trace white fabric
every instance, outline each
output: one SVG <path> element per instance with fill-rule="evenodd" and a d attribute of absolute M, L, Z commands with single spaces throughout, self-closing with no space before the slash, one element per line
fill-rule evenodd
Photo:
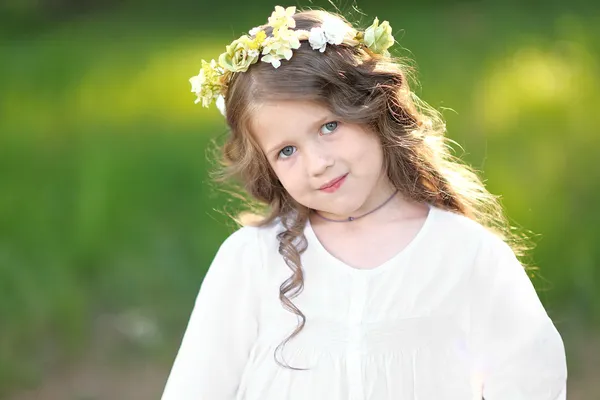
<path fill-rule="evenodd" d="M 465 217 L 431 206 L 428 218 L 418 234 L 403 251 L 375 269 L 366 270 L 354 269 L 334 257 L 323 248 L 308 223 L 305 232 L 309 245 L 302 258 L 305 281 L 304 290 L 293 301 L 306 317 L 305 328 L 277 354 L 278 359 L 293 367 L 311 369 L 303 371 L 285 369 L 275 363 L 274 350 L 297 326 L 297 318 L 281 306 L 278 287 L 292 274 L 279 253 L 276 233 L 283 229 L 277 224 L 261 228 L 244 227 L 233 234 L 221 246 L 203 282 L 185 334 L 161 400 L 163 400 L 462 400 L 565 400 L 567 371 L 563 341 L 543 307 L 529 278 L 509 247 L 481 226 Z"/>

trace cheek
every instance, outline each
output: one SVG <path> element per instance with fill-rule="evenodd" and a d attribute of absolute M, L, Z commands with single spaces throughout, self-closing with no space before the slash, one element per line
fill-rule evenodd
<path fill-rule="evenodd" d="M 294 162 L 281 166 L 276 166 L 274 170 L 279 180 L 286 191 L 296 201 L 305 206 L 310 207 L 315 193 L 310 186 L 304 170 L 303 171 L 302 160 L 294 160 Z"/>
<path fill-rule="evenodd" d="M 304 182 L 302 179 L 302 175 L 300 172 L 299 167 L 293 160 L 289 160 L 284 162 L 272 164 L 272 168 L 279 180 L 286 190 L 292 195 L 300 190 L 304 186 Z"/>
<path fill-rule="evenodd" d="M 363 136 L 358 140 L 352 142 L 348 148 L 347 154 L 354 163 L 354 167 L 363 170 L 369 170 L 375 167 L 381 167 L 383 160 L 383 152 L 380 143 L 376 137 L 368 136 Z"/>

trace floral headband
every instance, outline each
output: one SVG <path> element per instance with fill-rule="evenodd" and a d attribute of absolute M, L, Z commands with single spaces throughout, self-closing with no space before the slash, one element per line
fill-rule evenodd
<path fill-rule="evenodd" d="M 216 62 L 213 58 L 210 63 L 202 60 L 199 74 L 189 79 L 192 86 L 191 91 L 197 95 L 196 104 L 202 102 L 203 107 L 208 107 L 214 99 L 221 113 L 225 116 L 225 97 L 227 86 L 233 74 L 247 71 L 250 66 L 259 60 L 272 64 L 275 69 L 281 65 L 281 59 L 290 60 L 292 56 L 292 50 L 300 48 L 300 41 L 308 40 L 312 49 L 324 52 L 327 44 L 334 45 L 346 44 L 353 46 L 365 46 L 375 53 L 389 55 L 387 50 L 394 42 L 392 30 L 387 20 L 379 24 L 379 20 L 375 18 L 374 23 L 363 32 L 356 30 L 337 17 L 327 16 L 320 27 L 313 27 L 310 31 L 289 29 L 296 26 L 295 21 L 292 17 L 296 11 L 296 7 L 285 8 L 276 5 L 275 10 L 269 18 L 267 25 L 272 28 L 272 36 L 268 37 L 262 27 L 257 27 L 250 30 L 249 35 L 244 35 L 232 42 L 220 56 Z"/>

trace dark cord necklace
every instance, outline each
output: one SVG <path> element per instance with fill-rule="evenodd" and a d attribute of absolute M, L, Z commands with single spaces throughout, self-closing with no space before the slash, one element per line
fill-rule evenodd
<path fill-rule="evenodd" d="M 353 217 L 351 216 L 346 219 L 340 220 L 336 220 L 325 217 L 320 214 L 315 210 L 315 214 L 321 218 L 328 221 L 333 222 L 350 222 L 364 217 L 376 211 L 384 206 L 389 202 L 391 201 L 393 197 L 397 194 L 399 190 L 397 189 L 387 200 L 380 205 L 374 209 L 364 214 L 357 217 Z"/>

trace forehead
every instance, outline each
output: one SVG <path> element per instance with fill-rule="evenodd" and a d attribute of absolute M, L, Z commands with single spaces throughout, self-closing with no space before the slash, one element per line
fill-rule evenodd
<path fill-rule="evenodd" d="M 277 101 L 279 102 L 265 103 L 258 107 L 252 114 L 251 127 L 252 132 L 259 141 L 266 140 L 272 140 L 274 136 L 281 136 L 285 134 L 292 134 L 295 132 L 303 132 L 312 128 L 316 124 L 330 116 L 331 112 L 323 105 L 314 102 L 302 101 Z"/>

